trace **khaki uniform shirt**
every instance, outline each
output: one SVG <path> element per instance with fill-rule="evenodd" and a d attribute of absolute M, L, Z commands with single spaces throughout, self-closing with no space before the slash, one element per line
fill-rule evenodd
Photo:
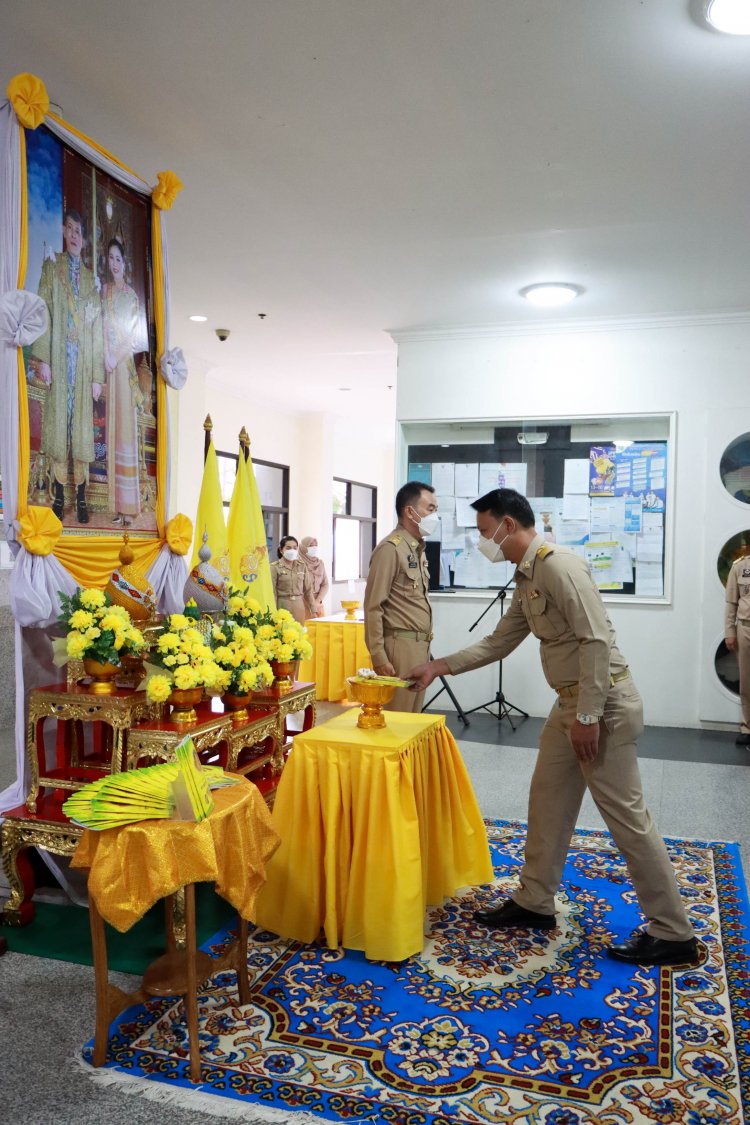
<path fill-rule="evenodd" d="M 310 574 L 299 558 L 291 562 L 282 558 L 271 563 L 271 572 L 274 595 L 278 606 L 292 610 L 297 620 L 304 621 L 306 607 L 311 617 L 315 611 L 315 602 Z"/>
<path fill-rule="evenodd" d="M 750 555 L 736 559 L 731 568 L 727 579 L 726 588 L 725 637 L 730 638 L 735 638 L 737 634 L 736 623 L 740 621 L 750 623 Z"/>
<path fill-rule="evenodd" d="M 577 711 L 601 717 L 611 684 L 611 676 L 626 670 L 627 666 L 615 643 L 614 630 L 586 562 L 572 550 L 546 543 L 538 534 L 532 541 L 515 573 L 516 588 L 509 609 L 492 634 L 476 644 L 446 658 L 451 673 L 459 673 L 502 659 L 511 653 L 530 632 L 539 639 L 542 664 L 548 684 L 555 689 L 579 683 Z"/>
<path fill-rule="evenodd" d="M 423 539 L 408 533 L 403 526 L 398 525 L 391 534 L 379 542 L 371 556 L 364 598 L 364 615 L 365 641 L 374 666 L 389 663 L 384 644 L 385 633 L 390 629 L 414 631 L 429 635 L 432 631 L 432 611 L 428 600 L 429 574 Z"/>

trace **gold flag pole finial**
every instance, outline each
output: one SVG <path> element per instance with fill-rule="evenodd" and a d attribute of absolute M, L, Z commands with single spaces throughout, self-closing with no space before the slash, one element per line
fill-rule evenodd
<path fill-rule="evenodd" d="M 249 435 L 244 425 L 243 426 L 239 434 L 239 438 L 240 446 L 244 453 L 245 459 L 246 461 L 249 454 L 250 440 Z"/>
<path fill-rule="evenodd" d="M 204 435 L 204 463 L 208 454 L 208 450 L 211 442 L 211 435 L 213 427 L 213 423 L 210 414 L 207 414 L 203 423 Z"/>

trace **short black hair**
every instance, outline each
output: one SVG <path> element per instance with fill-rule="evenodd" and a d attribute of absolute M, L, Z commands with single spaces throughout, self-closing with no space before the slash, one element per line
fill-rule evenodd
<path fill-rule="evenodd" d="M 71 207 L 65 208 L 63 219 L 63 227 L 69 218 L 78 223 L 82 231 L 84 230 L 83 218 L 77 209 Z"/>
<path fill-rule="evenodd" d="M 420 498 L 422 491 L 427 491 L 434 494 L 435 490 L 430 484 L 417 481 L 409 481 L 398 490 L 395 500 L 395 506 L 397 514 L 400 518 L 406 507 L 412 504 Z"/>
<path fill-rule="evenodd" d="M 515 490 L 506 488 L 498 488 L 489 492 L 472 503 L 472 508 L 478 512 L 489 512 L 499 520 L 506 516 L 510 516 L 522 527 L 527 528 L 535 525 L 535 516 L 527 498 Z"/>
<path fill-rule="evenodd" d="M 284 547 L 290 542 L 291 542 L 299 546 L 299 541 L 293 535 L 287 534 L 281 538 L 278 548 L 278 555 L 280 559 L 282 556 Z"/>

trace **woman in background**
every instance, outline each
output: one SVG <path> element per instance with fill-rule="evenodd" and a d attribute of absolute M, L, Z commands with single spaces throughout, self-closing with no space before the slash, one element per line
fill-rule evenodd
<path fill-rule="evenodd" d="M 300 559 L 308 570 L 312 582 L 315 610 L 308 616 L 322 617 L 325 612 L 323 601 L 329 588 L 329 584 L 324 563 L 319 556 L 318 540 L 313 537 L 304 537 L 300 545 Z"/>
<path fill-rule="evenodd" d="M 123 244 L 114 237 L 108 244 L 108 268 L 110 279 L 102 287 L 102 303 L 104 334 L 104 356 L 107 375 L 107 423 L 108 475 L 112 508 L 116 514 L 112 522 L 120 526 L 129 526 L 140 513 L 140 494 L 138 464 L 137 398 L 140 393 L 133 355 L 138 323 L 138 296 L 125 280 L 125 258 Z"/>
<path fill-rule="evenodd" d="M 281 538 L 278 550 L 279 559 L 271 564 L 271 574 L 274 594 L 277 607 L 287 609 L 300 624 L 304 624 L 306 617 L 315 616 L 315 602 L 311 578 L 305 565 L 299 558 L 299 547 L 298 540 L 289 534 Z"/>

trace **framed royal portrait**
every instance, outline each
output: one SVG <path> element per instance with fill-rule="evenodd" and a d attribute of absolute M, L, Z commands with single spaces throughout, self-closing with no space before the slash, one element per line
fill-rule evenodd
<path fill-rule="evenodd" d="M 46 303 L 49 320 L 45 334 L 24 349 L 30 437 L 28 504 L 51 507 L 61 520 L 66 534 L 105 535 L 128 529 L 135 537 L 157 535 L 157 378 L 151 235 L 151 198 L 112 177 L 43 126 L 26 132 L 27 238 L 26 289 L 39 294 Z"/>

